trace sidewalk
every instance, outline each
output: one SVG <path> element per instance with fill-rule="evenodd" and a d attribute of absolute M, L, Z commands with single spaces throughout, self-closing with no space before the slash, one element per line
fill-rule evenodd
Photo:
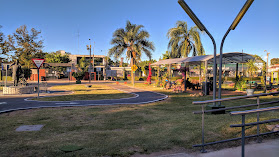
<path fill-rule="evenodd" d="M 245 157 L 279 157 L 279 139 L 275 139 L 273 140 L 265 141 L 262 143 L 258 143 L 245 145 Z M 192 154 L 182 153 L 171 154 L 156 156 L 159 157 L 241 157 L 241 146 L 237 147 L 224 149 L 218 151 L 214 151 L 206 153 L 190 153 Z"/>

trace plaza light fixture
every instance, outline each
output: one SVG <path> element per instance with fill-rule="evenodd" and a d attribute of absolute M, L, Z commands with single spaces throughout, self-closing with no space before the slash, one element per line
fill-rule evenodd
<path fill-rule="evenodd" d="M 180 5 L 193 21 L 201 31 L 205 31 L 211 39 L 213 44 L 214 50 L 214 61 L 213 65 L 214 63 L 213 70 L 213 99 L 216 99 L 216 71 L 217 67 L 216 60 L 216 45 L 215 41 L 213 37 L 206 28 L 201 22 L 190 8 L 186 3 L 184 0 L 178 0 L 178 2 Z M 209 87 L 206 87 L 207 85 L 207 83 L 205 83 L 205 88 L 206 89 Z"/>
<path fill-rule="evenodd" d="M 222 83 L 221 84 L 222 80 L 222 60 L 223 50 L 223 46 L 225 39 L 231 30 L 234 30 L 247 11 L 253 2 L 255 0 L 247 0 L 246 2 L 238 14 L 229 28 L 223 37 L 220 47 L 219 65 L 219 86 L 218 95 L 218 99 L 221 99 L 221 89 L 222 91 L 221 87 Z M 219 106 L 221 103 L 222 102 L 219 102 Z"/>
<path fill-rule="evenodd" d="M 233 22 L 230 27 L 231 30 L 234 30 L 240 21 L 243 17 L 244 15 L 247 11 L 253 2 L 255 0 L 247 0 L 243 7 Z"/>
<path fill-rule="evenodd" d="M 92 73 L 91 69 L 92 65 L 91 64 L 91 39 L 89 39 L 90 43 L 90 45 L 87 45 L 87 51 L 88 49 L 90 53 L 89 66 L 89 70 L 88 68 L 89 74 L 89 83 L 91 83 L 91 71 Z"/>
<path fill-rule="evenodd" d="M 206 28 L 205 27 L 197 17 L 186 3 L 184 0 L 178 0 L 178 2 L 180 5 L 189 16 L 201 31 L 205 31 Z"/>
<path fill-rule="evenodd" d="M 268 75 L 269 77 L 268 72 L 268 66 L 269 62 L 268 64 L 269 56 L 270 52 L 269 52 L 266 50 L 263 51 L 267 53 L 267 58 L 266 67 L 265 80 L 265 94 L 267 92 L 266 88 L 267 80 Z"/>

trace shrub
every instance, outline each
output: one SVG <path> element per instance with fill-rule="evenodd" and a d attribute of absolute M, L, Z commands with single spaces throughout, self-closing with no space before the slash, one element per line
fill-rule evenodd
<path fill-rule="evenodd" d="M 237 79 L 234 80 L 235 84 L 235 89 L 242 91 L 244 91 L 246 87 L 246 80 L 241 77 L 241 79 L 240 77 L 238 81 L 235 80 Z"/>
<path fill-rule="evenodd" d="M 85 72 L 81 71 L 82 72 L 74 72 L 73 71 L 72 76 L 75 77 L 76 80 L 79 81 L 83 79 L 85 75 Z"/>

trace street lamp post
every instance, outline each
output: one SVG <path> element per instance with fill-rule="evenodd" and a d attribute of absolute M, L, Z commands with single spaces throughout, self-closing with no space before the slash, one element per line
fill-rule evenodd
<path fill-rule="evenodd" d="M 225 39 L 231 30 L 234 30 L 249 8 L 253 2 L 255 0 L 247 0 L 246 2 L 231 25 L 223 37 L 220 48 L 219 65 L 219 86 L 218 95 L 218 99 L 221 99 L 221 92 L 222 88 L 221 90 L 222 78 L 222 60 L 223 50 L 223 46 Z M 221 105 L 221 102 L 219 102 L 219 105 Z"/>
<path fill-rule="evenodd" d="M 89 39 L 90 43 L 89 47 L 87 44 L 87 51 L 88 49 L 90 53 L 89 66 L 89 71 L 88 69 L 89 75 L 89 83 L 91 83 L 91 39 Z"/>
<path fill-rule="evenodd" d="M 214 59 L 213 76 L 213 99 L 216 99 L 216 67 L 217 69 L 216 62 L 216 45 L 215 41 L 213 37 L 201 22 L 196 16 L 190 8 L 185 2 L 184 0 L 178 0 L 178 2 L 180 5 L 193 21 L 197 26 L 200 30 L 201 31 L 205 31 L 211 39 L 213 44 L 214 50 Z M 202 153 L 206 153 L 207 152 L 204 147 L 204 114 L 202 114 L 202 147 L 201 151 Z M 205 82 L 205 94 L 206 92 L 208 87 L 207 86 L 207 82 Z M 186 80 L 186 76 L 185 74 L 185 78 Z M 204 109 L 204 107 L 201 108 Z M 185 64 L 186 66 L 186 63 Z"/>
<path fill-rule="evenodd" d="M 200 30 L 201 31 L 205 31 L 208 35 L 212 41 L 214 49 L 214 61 L 213 65 L 214 63 L 213 70 L 213 99 L 216 99 L 216 71 L 217 67 L 216 60 L 216 43 L 213 37 L 206 28 L 197 17 L 186 3 L 184 0 L 178 0 L 178 2 L 180 5 L 193 21 L 197 26 Z M 205 91 L 207 91 L 207 84 L 205 81 Z"/>
<path fill-rule="evenodd" d="M 266 76 L 265 83 L 266 85 L 267 83 L 266 84 L 267 79 L 268 75 L 269 77 L 268 72 L 268 60 L 270 52 L 266 52 L 268 51 L 266 50 L 263 51 L 267 53 L 267 57 L 266 70 L 266 74 L 265 78 Z"/>

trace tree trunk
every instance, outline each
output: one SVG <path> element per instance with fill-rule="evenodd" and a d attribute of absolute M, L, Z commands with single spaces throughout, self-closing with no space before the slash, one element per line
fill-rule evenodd
<path fill-rule="evenodd" d="M 132 84 L 134 87 L 135 79 L 135 74 L 133 70 L 131 70 L 131 78 Z M 131 58 L 131 68 L 132 68 L 134 64 L 134 60 L 132 56 Z"/>

